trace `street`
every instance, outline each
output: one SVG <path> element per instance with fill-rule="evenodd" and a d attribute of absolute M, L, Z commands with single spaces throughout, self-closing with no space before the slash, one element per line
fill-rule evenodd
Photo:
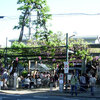
<path fill-rule="evenodd" d="M 55 96 L 46 96 L 42 95 L 44 96 L 40 95 L 41 96 L 37 95 L 32 95 L 24 94 L 26 95 L 21 95 L 17 94 L 19 95 L 15 94 L 10 94 L 0 93 L 0 100 L 48 100 L 46 99 L 51 100 L 91 100 L 89 99 L 94 100 L 100 100 L 100 98 L 91 98 L 77 97 L 69 97 Z"/>

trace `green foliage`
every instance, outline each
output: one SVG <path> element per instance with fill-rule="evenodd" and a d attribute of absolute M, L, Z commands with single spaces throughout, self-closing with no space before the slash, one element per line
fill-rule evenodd
<path fill-rule="evenodd" d="M 12 47 L 11 45 L 12 50 L 9 50 L 8 48 L 7 54 L 10 55 L 22 55 L 26 56 L 26 58 L 26 59 L 30 58 L 29 59 L 33 58 L 31 59 L 38 59 L 38 56 L 41 56 L 42 60 L 43 58 L 45 59 L 50 58 L 51 60 L 57 58 L 55 57 L 60 57 L 56 55 L 59 54 L 57 55 L 65 54 L 66 56 L 66 47 L 62 48 L 58 48 L 58 50 L 54 47 L 65 46 L 65 40 L 66 42 L 65 37 L 61 32 L 57 32 L 59 33 L 51 34 L 49 35 L 48 40 L 48 41 L 41 39 L 42 40 L 38 39 L 36 40 L 32 39 L 34 40 L 29 40 L 28 44 L 26 46 L 25 44 L 20 42 L 20 43 L 16 41 L 12 44 Z M 87 61 L 91 61 L 92 59 L 92 57 L 87 55 L 90 55 L 89 52 L 87 44 L 87 42 L 84 42 L 86 41 L 80 39 L 78 40 L 69 39 L 69 49 L 73 50 L 74 52 L 75 50 L 74 54 L 71 54 L 69 60 L 72 61 L 76 60 L 77 59 L 84 59 L 86 56 Z M 25 49 L 28 47 L 36 47 L 35 49 L 33 48 Z M 25 57 L 19 57 L 17 58 L 21 59 L 25 58 Z M 62 59 L 57 62 L 63 62 L 63 59 Z M 21 62 L 23 63 L 26 65 L 24 66 L 28 66 L 25 64 L 28 62 L 24 62 L 26 63 L 23 62 Z M 32 55 L 31 57 L 27 57 L 27 55 Z M 11 59 L 15 59 L 14 57 Z M 14 49 L 12 48 L 16 48 L 17 49 Z M 0 51 L 1 52 L 3 53 L 3 51 Z M 73 66 L 72 63 L 71 66 Z M 34 57 L 33 55 L 34 53 Z"/>
<path fill-rule="evenodd" d="M 56 32 L 58 33 L 51 34 L 49 37 L 49 41 L 48 42 L 49 46 L 60 46 L 65 45 L 65 40 L 64 36 L 62 32 Z"/>
<path fill-rule="evenodd" d="M 16 41 L 14 42 L 13 43 L 11 47 L 12 48 L 25 48 L 26 46 L 24 43 L 20 42 L 20 43 Z"/>
<path fill-rule="evenodd" d="M 34 37 L 35 35 L 36 39 L 40 38 L 38 39 L 46 39 L 44 40 L 48 41 L 48 36 L 52 33 L 49 29 L 48 31 L 47 24 L 48 20 L 51 19 L 51 14 L 48 14 L 48 13 L 50 10 L 48 6 L 47 7 L 47 3 L 46 0 L 18 0 L 17 4 L 18 4 L 22 5 L 17 9 L 20 10 L 22 12 L 19 18 L 19 21 L 18 26 L 15 26 L 14 29 L 21 29 L 19 40 L 20 42 L 22 39 L 23 34 L 24 30 L 24 27 L 29 27 L 30 19 L 30 18 L 31 13 L 36 13 L 37 18 L 31 18 L 31 19 L 35 19 L 31 21 L 33 22 L 31 22 L 35 31 Z M 35 17 L 33 16 L 31 16 L 31 17 Z"/>
<path fill-rule="evenodd" d="M 84 59 L 86 56 L 87 61 L 91 61 L 92 59 L 93 58 L 87 55 L 90 55 L 88 48 L 88 44 L 90 44 L 82 39 L 81 39 L 73 40 L 75 39 L 70 39 L 69 42 L 69 49 L 71 49 L 75 52 L 76 60 L 77 58 L 80 59 Z"/>
<path fill-rule="evenodd" d="M 87 50 L 91 53 L 100 53 L 100 48 L 90 48 Z"/>
<path fill-rule="evenodd" d="M 22 76 L 25 77 L 27 77 L 28 73 L 28 71 L 24 70 L 22 72 Z"/>
<path fill-rule="evenodd" d="M 73 67 L 75 65 L 73 63 L 69 63 L 69 66 Z"/>
<path fill-rule="evenodd" d="M 93 57 L 91 56 L 87 56 L 87 62 L 94 60 L 93 59 Z"/>

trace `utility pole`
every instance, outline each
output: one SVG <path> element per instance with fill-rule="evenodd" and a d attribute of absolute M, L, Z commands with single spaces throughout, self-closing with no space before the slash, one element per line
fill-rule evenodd
<path fill-rule="evenodd" d="M 6 36 L 6 68 L 7 66 L 7 42 L 8 38 Z"/>
<path fill-rule="evenodd" d="M 68 81 L 67 83 L 68 77 L 69 68 L 68 55 L 68 48 L 69 50 L 68 46 L 69 42 L 68 44 L 69 37 L 70 38 L 74 36 L 76 35 L 74 33 L 72 36 L 68 37 L 68 33 L 66 33 L 66 63 L 67 69 L 68 67 L 66 74 L 65 72 L 66 76 L 66 93 L 67 91 Z"/>
<path fill-rule="evenodd" d="M 5 51 L 6 49 L 5 58 L 5 68 L 7 68 L 7 36 L 6 38 L 6 46 Z"/>
<path fill-rule="evenodd" d="M 68 33 L 66 33 L 66 61 L 68 65 Z M 66 93 L 67 91 L 67 74 L 69 73 L 66 73 Z"/>

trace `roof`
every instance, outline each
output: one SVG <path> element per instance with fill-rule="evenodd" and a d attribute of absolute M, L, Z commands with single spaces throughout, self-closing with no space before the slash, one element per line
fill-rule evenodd
<path fill-rule="evenodd" d="M 29 40 L 29 36 L 23 35 L 22 41 L 26 41 Z M 12 42 L 20 40 L 19 39 L 19 37 L 17 37 L 17 38 L 9 40 L 9 42 Z"/>
<path fill-rule="evenodd" d="M 84 39 L 97 39 L 98 35 L 90 35 L 92 36 L 88 35 L 85 36 L 80 35 L 72 37 L 74 39 L 79 39 L 77 38 Z"/>

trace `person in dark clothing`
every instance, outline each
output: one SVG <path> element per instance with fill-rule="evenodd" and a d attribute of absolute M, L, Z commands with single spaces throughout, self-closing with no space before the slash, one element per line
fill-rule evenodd
<path fill-rule="evenodd" d="M 56 73 L 54 76 L 54 86 L 57 87 L 58 79 L 58 77 Z"/>
<path fill-rule="evenodd" d="M 85 88 L 87 89 L 89 85 L 89 77 L 86 73 L 85 75 L 86 79 L 86 84 Z"/>
<path fill-rule="evenodd" d="M 54 76 L 50 74 L 50 91 L 52 91 L 54 83 Z"/>

